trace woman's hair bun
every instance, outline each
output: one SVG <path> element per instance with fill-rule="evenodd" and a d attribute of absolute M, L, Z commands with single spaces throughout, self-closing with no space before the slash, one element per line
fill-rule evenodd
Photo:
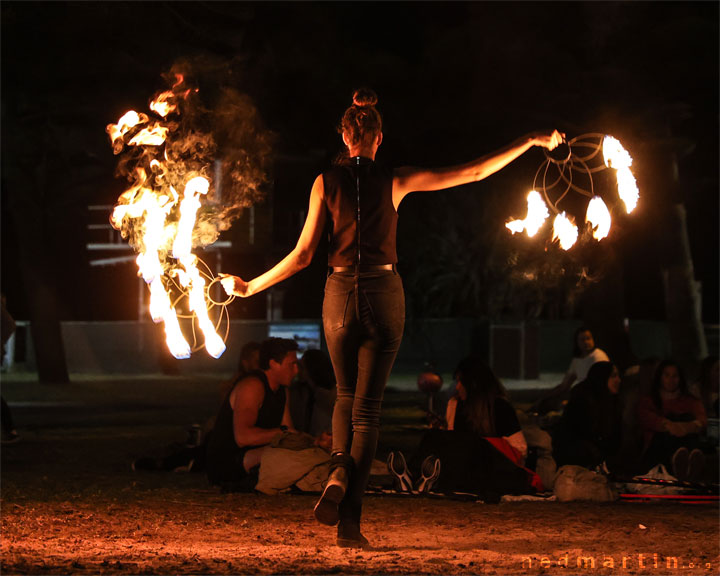
<path fill-rule="evenodd" d="M 354 92 L 353 97 L 353 105 L 360 107 L 372 107 L 376 105 L 378 100 L 376 93 L 372 89 L 366 88 L 360 88 Z"/>

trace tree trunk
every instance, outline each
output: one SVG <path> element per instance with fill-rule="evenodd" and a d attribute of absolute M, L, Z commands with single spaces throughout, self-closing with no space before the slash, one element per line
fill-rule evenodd
<path fill-rule="evenodd" d="M 53 256 L 56 249 L 57 240 L 48 236 L 45 213 L 53 209 L 45 203 L 47 182 L 46 177 L 47 168 L 41 152 L 34 157 L 16 157 L 16 164 L 10 172 L 6 181 L 9 202 L 15 230 L 21 274 L 20 282 L 24 285 L 29 313 L 30 326 L 36 357 L 38 380 L 44 383 L 64 383 L 69 381 L 59 316 L 56 288 L 56 273 Z M 42 137 L 38 144 L 42 147 Z"/>
<path fill-rule="evenodd" d="M 688 369 L 694 368 L 708 353 L 707 345 L 701 318 L 701 297 L 698 284 L 695 280 L 693 264 L 688 238 L 685 206 L 679 203 L 674 205 L 668 219 L 668 234 L 666 256 L 666 264 L 663 268 L 663 281 L 666 315 L 670 332 L 672 350 L 675 360 Z"/>

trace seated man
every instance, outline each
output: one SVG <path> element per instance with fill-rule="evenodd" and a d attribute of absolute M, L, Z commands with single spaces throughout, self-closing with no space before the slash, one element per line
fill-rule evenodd
<path fill-rule="evenodd" d="M 291 339 L 271 338 L 261 343 L 259 358 L 260 370 L 252 372 L 238 381 L 223 401 L 218 414 L 213 432 L 208 442 L 206 467 L 210 483 L 231 490 L 252 490 L 257 480 L 257 473 L 262 453 L 275 437 L 284 431 L 293 428 L 290 414 L 287 390 L 298 372 L 297 343 Z"/>

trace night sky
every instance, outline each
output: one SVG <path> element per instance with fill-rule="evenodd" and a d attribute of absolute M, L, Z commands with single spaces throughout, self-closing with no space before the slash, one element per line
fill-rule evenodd
<path fill-rule="evenodd" d="M 367 84 L 377 91 L 386 134 L 377 161 L 428 166 L 465 162 L 534 130 L 556 128 L 572 137 L 594 131 L 617 136 L 634 156 L 642 202 L 634 219 L 622 218 L 612 248 L 623 260 L 626 314 L 632 318 L 663 319 L 661 275 L 665 215 L 671 203 L 684 202 L 696 279 L 703 283 L 703 321 L 718 324 L 718 2 L 536 2 L 355 3 L 91 2 L 26 3 L 5 1 L 2 6 L 2 289 L 16 318 L 28 317 L 27 283 L 55 281 L 61 320 L 115 320 L 136 318 L 135 271 L 131 265 L 89 269 L 87 205 L 113 203 L 124 187 L 114 176 L 116 162 L 104 129 L 129 109 L 145 109 L 150 97 L 166 87 L 162 77 L 177 60 L 217 65 L 216 78 L 251 96 L 274 140 L 275 167 L 270 181 L 285 183 L 276 193 L 272 251 L 254 272 L 276 261 L 295 243 L 313 179 L 339 151 L 341 143 L 335 128 L 356 87 Z M 400 209 L 399 248 L 401 263 L 410 266 L 427 246 L 413 236 L 425 230 L 502 228 L 505 220 L 518 215 L 542 153 L 535 150 L 487 181 L 450 192 L 411 196 Z M 309 283 L 317 297 L 292 310 L 300 316 L 318 316 L 322 282 L 321 262 L 296 284 Z M 249 274 L 232 252 L 226 258 L 223 269 Z M 677 157 L 679 182 L 672 187 L 668 158 Z M 42 250 L 27 248 L 28 238 L 41 238 Z M 468 194 L 480 198 L 472 205 L 477 214 L 466 210 Z"/>

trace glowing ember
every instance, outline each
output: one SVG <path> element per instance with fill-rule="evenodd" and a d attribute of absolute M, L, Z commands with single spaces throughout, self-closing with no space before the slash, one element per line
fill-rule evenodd
<path fill-rule="evenodd" d="M 525 220 L 514 220 L 506 223 L 506 227 L 514 234 L 525 230 L 530 237 L 534 236 L 541 227 L 549 215 L 547 207 L 541 196 L 538 192 L 533 190 L 528 194 L 527 199 L 528 208 Z"/>
<path fill-rule="evenodd" d="M 604 239 L 608 235 L 611 223 L 611 216 L 603 200 L 599 197 L 595 196 L 589 202 L 586 215 L 586 221 L 591 223 L 593 230 L 593 237 L 598 240 Z"/>
<path fill-rule="evenodd" d="M 578 235 L 578 229 L 569 217 L 568 217 L 565 212 L 557 215 L 553 224 L 553 240 L 558 239 L 562 249 L 567 250 L 571 248 L 576 242 Z"/>
<path fill-rule="evenodd" d="M 634 177 L 629 168 L 622 168 L 617 170 L 618 192 L 619 196 L 624 203 L 628 214 L 631 213 L 636 206 L 639 198 L 639 191 Z"/>

